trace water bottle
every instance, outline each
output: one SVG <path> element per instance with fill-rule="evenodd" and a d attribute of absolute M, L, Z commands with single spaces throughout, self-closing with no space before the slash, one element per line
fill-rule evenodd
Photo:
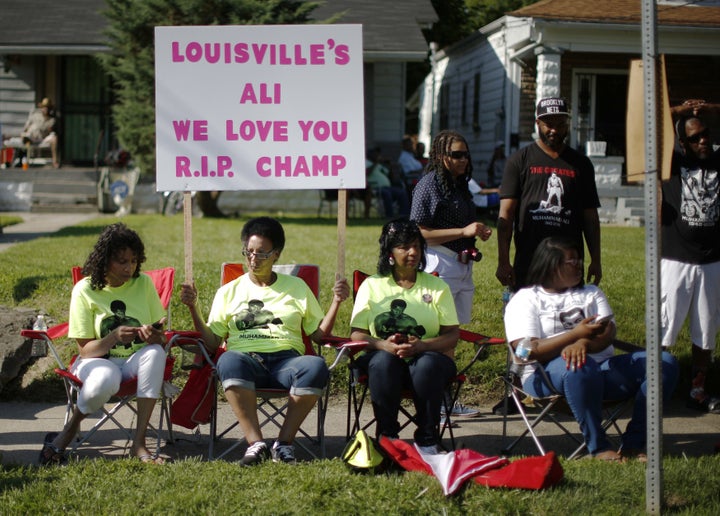
<path fill-rule="evenodd" d="M 47 342 L 43 339 L 34 339 L 32 343 L 31 352 L 31 357 L 41 357 L 47 355 Z M 33 330 L 38 331 L 47 331 L 48 327 L 43 314 L 39 314 L 36 319 L 33 325 Z"/>
<path fill-rule="evenodd" d="M 528 362 L 532 349 L 532 344 L 531 339 L 526 337 L 521 340 L 516 347 L 515 352 L 515 356 L 522 362 Z"/>
<path fill-rule="evenodd" d="M 33 325 L 33 330 L 38 331 L 47 331 L 48 327 L 43 314 L 39 314 L 36 319 Z"/>

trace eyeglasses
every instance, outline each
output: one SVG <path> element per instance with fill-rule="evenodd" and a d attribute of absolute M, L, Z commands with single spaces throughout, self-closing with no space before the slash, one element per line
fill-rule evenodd
<path fill-rule="evenodd" d="M 572 259 L 569 259 L 562 262 L 566 265 L 570 265 L 574 267 L 582 266 L 583 264 L 583 259 L 581 258 L 576 258 Z"/>
<path fill-rule="evenodd" d="M 449 154 L 450 158 L 458 160 L 465 159 L 469 160 L 470 158 L 470 153 L 467 151 L 451 151 Z"/>
<path fill-rule="evenodd" d="M 272 249 L 268 252 L 251 252 L 246 249 L 242 249 L 242 255 L 247 258 L 253 257 L 259 260 L 265 260 L 271 257 L 275 251 L 275 249 Z"/>
<path fill-rule="evenodd" d="M 706 128 L 702 132 L 692 135 L 685 136 L 685 141 L 689 143 L 696 144 L 702 139 L 708 139 L 710 136 L 710 130 Z"/>

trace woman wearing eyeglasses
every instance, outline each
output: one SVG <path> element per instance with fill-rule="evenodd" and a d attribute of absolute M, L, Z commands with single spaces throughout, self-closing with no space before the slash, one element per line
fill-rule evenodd
<path fill-rule="evenodd" d="M 413 192 L 410 218 L 417 223 L 427 244 L 425 272 L 435 272 L 448 283 L 455 302 L 459 324 L 470 324 L 475 289 L 472 276 L 473 263 L 481 259 L 482 255 L 475 245 L 477 236 L 484 241 L 490 238 L 492 230 L 482 223 L 477 222 L 476 211 L 468 185 L 473 169 L 469 148 L 463 136 L 455 131 L 445 130 L 437 134 L 431 145 L 426 173 L 417 184 Z M 479 415 L 479 411 L 458 403 L 451 411 L 454 417 L 471 417 Z"/>
<path fill-rule="evenodd" d="M 340 304 L 350 295 L 347 280 L 337 280 L 333 288 L 333 298 L 327 314 L 323 312 L 316 298 L 303 279 L 293 276 L 274 272 L 272 268 L 279 258 L 285 244 L 284 230 L 277 220 L 267 217 L 248 220 L 241 231 L 242 253 L 246 259 L 247 273 L 221 287 L 216 293 L 207 321 L 204 320 L 197 303 L 197 291 L 193 285 L 182 284 L 181 301 L 189 308 L 196 330 L 200 332 L 209 350 L 214 351 L 225 341 L 227 349 L 218 359 L 217 368 L 225 393 L 249 445 L 241 462 L 244 466 L 256 464 L 272 457 L 273 462 L 295 463 L 293 440 L 300 426 L 317 401 L 330 376 L 323 357 L 305 355 L 305 346 L 302 340 L 303 330 L 316 343 L 331 332 Z M 255 387 L 284 388 L 290 391 L 288 412 L 271 450 L 263 439 L 256 412 L 257 405 Z"/>
<path fill-rule="evenodd" d="M 541 241 L 532 259 L 527 277 L 529 286 L 518 291 L 507 305 L 504 318 L 507 339 L 515 349 L 523 338 L 531 338 L 530 363 L 524 366 L 522 374 L 523 389 L 532 396 L 544 397 L 553 394 L 552 389 L 564 395 L 579 425 L 590 455 L 602 460 L 621 460 L 626 457 L 645 458 L 646 430 L 646 352 L 637 352 L 615 355 L 613 346 L 616 330 L 611 308 L 605 295 L 596 285 L 583 285 L 583 260 L 575 242 L 567 237 L 548 237 Z M 623 400 L 631 397 L 635 399 L 632 417 L 623 436 L 620 451 L 612 449 L 602 425 L 602 400 Z M 663 394 L 665 401 L 669 400 L 678 380 L 678 363 L 671 354 L 664 352 L 662 356 Z"/>

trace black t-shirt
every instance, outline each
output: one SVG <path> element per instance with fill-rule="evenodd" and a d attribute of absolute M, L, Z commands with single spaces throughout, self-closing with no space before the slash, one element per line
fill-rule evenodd
<path fill-rule="evenodd" d="M 584 209 L 600 207 L 595 180 L 594 167 L 588 158 L 567 146 L 555 160 L 546 154 L 536 142 L 517 151 L 508 158 L 500 189 L 500 198 L 511 198 L 520 200 L 515 216 L 514 239 L 516 252 L 514 267 L 519 284 L 524 285 L 526 273 L 535 250 L 540 242 L 548 236 L 562 235 L 575 239 L 580 249 L 584 249 L 583 239 Z"/>
<path fill-rule="evenodd" d="M 689 263 L 700 264 L 720 261 L 720 175 L 720 152 L 715 152 L 707 160 L 699 161 L 677 153 L 673 157 L 671 178 L 662 184 L 662 257 Z"/>

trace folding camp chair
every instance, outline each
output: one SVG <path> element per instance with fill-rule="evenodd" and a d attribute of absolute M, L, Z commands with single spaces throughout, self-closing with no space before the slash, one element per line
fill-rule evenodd
<path fill-rule="evenodd" d="M 180 347 L 188 348 L 197 343 L 197 349 L 203 354 L 203 358 L 210 366 L 212 378 L 211 384 L 213 391 L 210 395 L 213 403 L 210 413 L 210 436 L 208 454 L 210 460 L 223 458 L 247 440 L 243 437 L 231 445 L 220 454 L 215 457 L 215 444 L 239 424 L 235 421 L 222 431 L 218 431 L 218 416 L 217 393 L 220 383 L 216 368 L 218 358 L 225 351 L 224 346 L 212 354 L 207 351 L 199 334 L 195 334 L 196 339 L 193 343 L 188 332 L 182 332 L 176 341 Z M 288 405 L 289 391 L 285 389 L 267 388 L 256 388 L 258 400 L 257 408 L 260 418 L 260 429 L 271 423 L 279 429 L 283 423 Z M 314 453 L 312 449 L 300 440 L 294 442 L 313 458 L 325 456 L 324 424 L 327 408 L 328 392 L 326 387 L 324 394 L 318 399 L 315 436 L 301 427 L 298 433 L 320 449 L 319 454 Z M 273 271 L 299 277 L 307 283 L 314 295 L 318 297 L 320 280 L 318 265 L 273 265 Z M 223 263 L 221 270 L 221 284 L 226 284 L 245 273 L 244 266 L 239 263 Z M 321 347 L 315 349 L 308 335 L 303 337 L 306 355 L 320 355 Z M 341 359 L 339 354 L 335 361 L 330 367 L 332 370 Z M 334 340 L 335 346 L 340 347 L 341 341 Z"/>
<path fill-rule="evenodd" d="M 521 434 L 502 448 L 501 453 L 507 455 L 529 434 L 533 441 L 538 452 L 543 456 L 547 453 L 535 429 L 541 422 L 552 423 L 578 445 L 566 458 L 571 459 L 579 457 L 586 448 L 586 444 L 581 435 L 568 429 L 563 420 L 574 422 L 574 417 L 563 395 L 554 388 L 543 367 L 537 369 L 543 381 L 552 394 L 545 397 L 534 397 L 523 390 L 521 380 L 524 368 L 531 364 L 536 364 L 536 361 L 523 362 L 515 356 L 512 346 L 508 341 L 508 366 L 506 372 L 502 378 L 506 392 L 503 414 L 503 442 L 507 441 L 509 419 L 514 415 L 510 413 L 509 401 L 512 400 L 516 413 L 524 423 L 525 427 Z M 623 434 L 616 421 L 634 404 L 634 397 L 623 400 L 607 401 L 603 403 L 604 418 L 602 424 L 604 431 L 613 428 L 618 436 Z M 617 340 L 612 343 L 618 349 L 628 352 L 636 351 L 642 349 L 632 344 Z"/>
<path fill-rule="evenodd" d="M 449 399 L 443 397 L 442 411 L 445 417 L 438 429 L 439 438 L 441 442 L 446 430 L 449 435 L 451 443 L 451 449 L 455 449 L 455 442 L 452 417 L 452 409 L 459 396 L 462 386 L 466 383 L 468 370 L 478 361 L 485 358 L 489 347 L 495 345 L 503 344 L 506 340 L 460 329 L 460 341 L 474 345 L 475 351 L 474 356 L 464 367 L 460 368 L 448 385 L 450 395 Z M 361 414 L 368 391 L 368 379 L 366 374 L 357 367 L 354 357 L 363 347 L 350 354 L 348 390 L 348 403 L 346 425 L 346 438 L 348 439 L 360 429 L 366 430 L 376 422 L 374 417 L 367 423 L 361 426 Z M 353 276 L 353 295 L 355 295 L 362 282 L 367 278 L 368 274 L 355 269 Z M 405 419 L 401 424 L 401 431 L 411 423 L 415 423 L 415 415 L 401 405 L 400 412 Z M 412 399 L 412 392 L 403 392 L 403 399 Z"/>
<path fill-rule="evenodd" d="M 69 324 L 65 322 L 49 328 L 47 331 L 21 330 L 21 336 L 43 341 L 54 358 L 57 366 L 53 371 L 62 378 L 67 398 L 64 425 L 70 420 L 76 404 L 78 393 L 84 383 L 70 371 L 72 366 L 78 355 L 73 356 L 67 367 L 53 342 L 67 336 Z M 137 389 L 137 379 L 133 378 L 121 383 L 118 392 L 114 394 L 115 404 L 110 408 L 101 408 L 102 415 L 88 432 L 78 435 L 68 453 L 75 453 L 80 445 L 87 442 L 108 421 L 112 421 L 131 440 L 133 434 L 115 417 L 121 408 L 127 407 L 137 416 L 137 410 L 133 403 Z M 144 272 L 152 278 L 163 306 L 167 311 L 167 326 L 170 327 L 170 303 L 174 282 L 174 268 L 164 268 Z M 161 393 L 161 411 L 158 427 L 149 424 L 149 428 L 157 437 L 156 455 L 160 448 L 163 423 L 167 424 L 169 434 L 167 439 L 172 442 L 168 400 L 162 388 Z M 163 379 L 166 383 L 171 379 L 174 359 L 169 353 L 170 343 L 166 347 L 167 357 Z M 73 284 L 77 283 L 82 277 L 81 267 L 72 267 Z"/>

